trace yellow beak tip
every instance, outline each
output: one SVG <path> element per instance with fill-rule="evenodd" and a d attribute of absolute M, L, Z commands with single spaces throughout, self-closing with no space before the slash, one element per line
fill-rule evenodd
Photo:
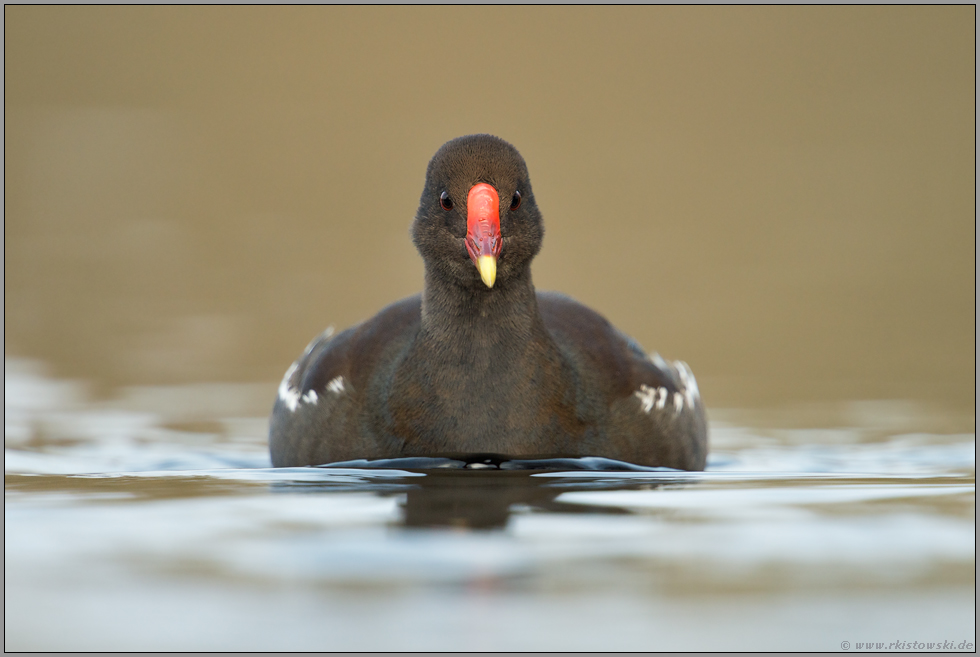
<path fill-rule="evenodd" d="M 496 276 L 496 258 L 488 255 L 486 256 L 481 256 L 477 258 L 477 267 L 483 281 L 488 288 L 492 288 L 494 284 Z"/>

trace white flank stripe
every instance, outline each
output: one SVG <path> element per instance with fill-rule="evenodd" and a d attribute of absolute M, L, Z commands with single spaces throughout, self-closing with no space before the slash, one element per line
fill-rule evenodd
<path fill-rule="evenodd" d="M 286 405 L 289 410 L 294 412 L 298 406 L 300 398 L 300 393 L 289 385 L 290 379 L 298 367 L 298 363 L 294 362 L 286 372 L 278 388 L 278 395 L 280 400 Z"/>
<path fill-rule="evenodd" d="M 685 395 L 688 405 L 694 407 L 696 400 L 700 399 L 700 395 L 698 386 L 694 376 L 688 365 L 682 361 L 676 361 L 675 364 L 683 382 Z"/>
<path fill-rule="evenodd" d="M 330 381 L 327 386 L 327 389 L 335 394 L 339 395 L 343 393 L 345 389 L 344 379 L 341 374 Z"/>
<path fill-rule="evenodd" d="M 640 389 L 633 393 L 640 400 L 642 412 L 649 414 L 653 407 L 654 403 L 654 399 L 656 392 L 653 388 L 644 384 L 641 384 Z"/>

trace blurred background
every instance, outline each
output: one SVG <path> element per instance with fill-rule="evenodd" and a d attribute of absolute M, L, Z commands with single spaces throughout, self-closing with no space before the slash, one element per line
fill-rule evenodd
<path fill-rule="evenodd" d="M 597 309 L 646 348 L 691 364 L 709 408 L 817 400 L 905 398 L 973 406 L 975 397 L 975 7 L 51 7 L 7 6 L 4 10 L 5 126 L 4 355 L 46 361 L 56 376 L 86 380 L 104 393 L 121 386 L 217 382 L 268 383 L 270 408 L 276 381 L 311 338 L 329 324 L 343 329 L 422 287 L 422 264 L 408 236 L 429 158 L 442 143 L 459 135 L 486 131 L 512 142 L 525 156 L 546 225 L 545 245 L 533 268 L 537 288 L 560 290 Z"/>
<path fill-rule="evenodd" d="M 976 7 L 280 7 L 4 6 L 4 280 L 5 650 L 837 650 L 850 640 L 975 640 L 975 153 Z M 480 131 L 511 141 L 525 156 L 547 230 L 534 270 L 536 286 L 568 294 L 595 308 L 648 349 L 691 364 L 712 423 L 708 472 L 690 476 L 607 472 L 543 475 L 268 468 L 267 419 L 283 371 L 326 326 L 348 327 L 422 287 L 422 263 L 408 237 L 428 161 L 445 140 Z"/>

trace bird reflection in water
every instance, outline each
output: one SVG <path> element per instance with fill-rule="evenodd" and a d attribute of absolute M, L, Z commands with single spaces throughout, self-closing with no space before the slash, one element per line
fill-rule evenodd
<path fill-rule="evenodd" d="M 650 490 L 667 484 L 692 483 L 690 475 L 680 477 L 676 470 L 640 466 L 604 458 L 507 459 L 496 455 L 453 455 L 446 457 L 406 458 L 350 461 L 319 466 L 324 470 L 324 480 L 317 482 L 279 482 L 273 487 L 291 492 L 299 488 L 308 492 L 332 492 L 369 491 L 381 495 L 406 494 L 401 522 L 407 528 L 449 528 L 463 530 L 492 530 L 505 528 L 512 512 L 526 508 L 548 513 L 629 514 L 629 509 L 612 506 L 596 506 L 558 502 L 557 497 L 564 492 L 596 490 Z M 382 479 L 372 479 L 369 474 L 381 472 L 404 472 L 405 476 L 386 476 Z M 631 472 L 638 476 L 604 477 L 602 472 Z M 563 471 L 570 472 L 568 477 L 561 477 Z M 552 476 L 533 476 L 549 472 Z"/>

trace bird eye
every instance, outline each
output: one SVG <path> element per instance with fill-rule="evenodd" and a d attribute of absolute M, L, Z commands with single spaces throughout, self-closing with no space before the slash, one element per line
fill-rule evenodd
<path fill-rule="evenodd" d="M 443 209 L 447 211 L 452 210 L 453 206 L 453 202 L 452 200 L 446 191 L 443 191 L 440 196 L 440 204 Z"/>
<path fill-rule="evenodd" d="M 511 201 L 510 208 L 511 211 L 515 211 L 520 207 L 522 198 L 519 191 L 515 191 L 514 195 Z"/>

